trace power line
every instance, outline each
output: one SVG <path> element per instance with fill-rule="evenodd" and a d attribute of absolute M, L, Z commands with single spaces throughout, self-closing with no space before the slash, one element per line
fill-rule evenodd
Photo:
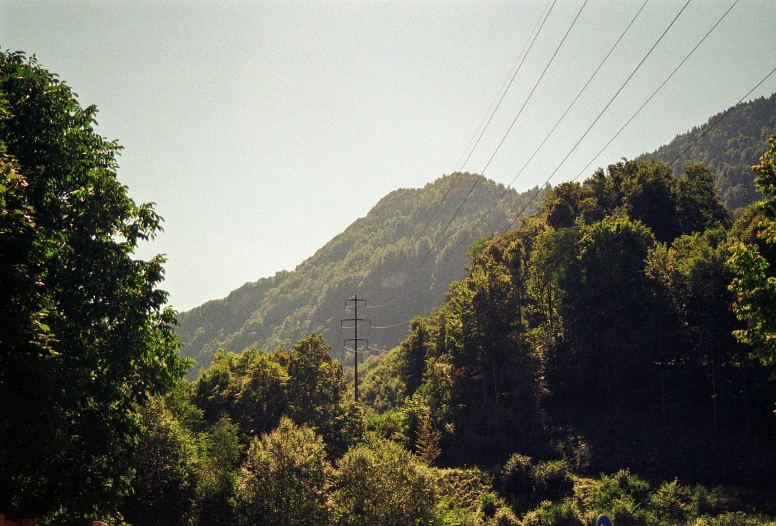
<path fill-rule="evenodd" d="M 583 4 L 565 34 L 545 68 L 514 119 L 481 172 L 475 180 L 469 191 L 451 219 L 443 230 L 430 250 L 433 250 L 464 205 L 479 182 L 484 176 L 485 172 L 507 138 L 521 114 L 527 104 L 552 63 L 556 56 L 578 19 L 588 0 L 586 0 Z"/>
<path fill-rule="evenodd" d="M 571 103 L 552 128 L 538 147 L 524 164 L 512 181 L 506 186 L 502 192 L 485 212 L 481 215 L 479 220 L 461 240 L 456 247 L 457 250 L 465 240 L 469 239 L 474 230 L 479 226 L 487 215 L 491 212 L 494 207 L 514 184 L 517 179 L 541 149 L 585 91 L 591 82 L 595 77 L 639 16 L 649 1 L 645 1 L 630 22 L 593 73 Z"/>
<path fill-rule="evenodd" d="M 576 181 L 600 155 L 620 134 L 655 96 L 673 76 L 694 53 L 698 48 L 723 20 L 738 3 L 740 0 L 736 0 L 712 27 L 694 47 L 676 67 L 670 74 L 650 96 L 628 120 L 606 144 L 577 175 L 572 181 Z"/>
<path fill-rule="evenodd" d="M 471 148 L 467 147 L 462 156 L 466 155 L 466 157 L 458 171 L 456 171 L 454 176 L 444 195 L 424 226 L 418 238 L 421 238 L 454 187 L 463 171 L 463 169 L 473 153 L 502 103 L 507 93 L 511 87 L 525 60 L 544 26 L 557 0 L 553 0 L 552 4 L 546 4 L 544 10 L 540 16 L 529 37 L 520 53 L 516 62 L 517 67 L 511 77 L 492 112 L 488 111 L 483 121 L 487 118 L 487 122 L 484 127 L 480 124 L 472 139 L 479 133 L 479 135 Z M 382 304 L 370 306 L 366 308 L 376 309 L 384 307 L 393 303 L 404 297 L 407 293 L 406 290 L 403 294 L 392 298 Z M 418 268 L 423 264 L 434 247 L 432 247 L 420 263 L 398 291 L 402 291 L 413 278 Z M 526 47 L 530 40 L 530 45 L 525 52 Z M 470 151 L 467 156 L 465 151 Z M 545 10 L 547 14 L 543 17 Z M 547 5 L 549 5 L 549 10 L 547 10 Z M 538 31 L 535 29 L 538 25 Z M 493 102 L 490 107 L 493 108 Z M 491 115 L 488 119 L 488 113 Z"/>
<path fill-rule="evenodd" d="M 643 58 L 618 90 L 595 119 L 547 179 L 542 187 L 546 187 L 548 183 L 591 130 L 633 77 L 664 37 L 692 0 L 687 1 Z M 502 234 L 511 229 L 517 220 L 534 200 L 540 191 L 540 188 L 521 210 Z"/>
<path fill-rule="evenodd" d="M 410 323 L 414 317 L 413 318 L 396 324 L 385 326 L 370 326 L 370 329 L 388 329 L 398 327 Z"/>
<path fill-rule="evenodd" d="M 776 72 L 776 68 L 774 68 L 756 85 L 733 106 L 724 112 L 722 116 L 711 125 L 670 163 L 669 166 L 674 164 L 680 158 L 723 119 L 737 106 L 753 92 L 771 76 Z"/>
<path fill-rule="evenodd" d="M 475 181 L 459 206 L 444 228 L 442 230 L 419 264 L 416 266 L 411 275 L 405 283 L 404 288 L 413 279 L 417 272 L 427 260 L 434 250 L 472 193 L 479 181 L 482 179 L 487 168 L 501 147 L 517 121 L 526 105 L 530 100 L 533 94 L 557 55 L 559 51 L 572 29 L 575 25 L 582 11 L 587 4 L 588 0 L 585 0 L 555 51 L 542 72 L 539 78 L 534 85 L 531 91 L 497 147 L 480 174 L 476 176 Z M 405 291 L 404 293 L 382 305 L 373 307 L 377 308 L 388 305 L 404 297 L 408 293 Z M 549 12 L 545 20 L 549 17 Z"/>

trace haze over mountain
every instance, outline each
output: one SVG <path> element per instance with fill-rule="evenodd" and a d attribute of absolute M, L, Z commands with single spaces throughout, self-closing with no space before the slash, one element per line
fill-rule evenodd
<path fill-rule="evenodd" d="M 184 347 L 183 354 L 198 361 L 190 375 L 196 375 L 199 368 L 209 365 L 217 348 L 238 352 L 248 347 L 272 350 L 281 345 L 288 345 L 312 332 L 321 333 L 334 347 L 333 354 L 339 360 L 347 358 L 342 339 L 352 337 L 352 330 L 340 329 L 340 319 L 353 317 L 351 311 L 345 312 L 345 301 L 355 294 L 367 300 L 369 307 L 391 302 L 378 310 L 360 305 L 359 317 L 371 318 L 373 326 L 390 328 L 367 330 L 366 323 L 358 336 L 368 338 L 371 348 L 390 349 L 405 338 L 409 319 L 418 315 L 426 315 L 441 302 L 450 282 L 463 277 L 468 247 L 476 238 L 504 231 L 524 207 L 529 215 L 541 201 L 543 193 L 537 187 L 522 194 L 483 178 L 475 186 L 476 174 L 462 173 L 442 177 L 420 189 L 399 189 L 385 196 L 366 216 L 356 221 L 293 271 L 247 283 L 223 299 L 215 300 L 179 315 L 179 334 Z M 472 192 L 445 232 L 445 228 L 472 187 Z M 482 217 L 495 201 L 493 209 Z M 434 209 L 444 200 L 436 214 Z"/>

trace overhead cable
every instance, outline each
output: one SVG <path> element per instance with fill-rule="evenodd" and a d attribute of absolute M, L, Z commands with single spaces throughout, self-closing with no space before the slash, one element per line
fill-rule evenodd
<path fill-rule="evenodd" d="M 541 149 L 585 91 L 591 82 L 595 77 L 643 10 L 650 0 L 645 0 L 630 22 L 593 73 L 571 103 L 567 108 L 538 147 L 524 164 L 517 174 L 501 193 L 493 202 L 489 208 L 481 215 L 479 220 L 461 240 L 456 247 L 457 250 L 465 241 L 469 239 L 472 233 L 482 222 L 487 215 L 491 212 L 494 207 L 514 184 L 517 179 Z"/>
<path fill-rule="evenodd" d="M 552 0 L 552 4 L 547 3 L 523 48 L 518 56 L 516 63 L 517 67 L 511 77 L 506 85 L 506 87 L 497 102 L 491 103 L 491 109 L 495 103 L 495 108 L 491 113 L 490 108 L 480 125 L 470 141 L 470 145 L 475 136 L 477 138 L 470 150 L 468 146 L 461 158 L 466 157 L 460 167 L 456 172 L 444 195 L 427 221 L 418 237 L 421 238 L 456 184 L 465 166 L 476 148 L 513 83 L 533 45 L 544 26 L 557 0 Z M 400 295 L 389 300 L 382 304 L 369 306 L 366 308 L 376 309 L 384 307 L 397 301 L 407 294 L 405 290 L 404 294 Z M 414 276 L 414 273 L 407 279 L 399 290 L 400 291 L 404 289 Z M 423 260 L 419 266 L 423 264 L 428 256 L 427 253 Z M 546 8 L 549 4 L 549 10 Z M 528 48 L 526 52 L 526 45 Z"/>
<path fill-rule="evenodd" d="M 416 266 L 411 275 L 405 283 L 404 288 L 413 279 L 417 272 L 427 260 L 434 250 L 472 193 L 478 183 L 484 176 L 485 171 L 503 144 L 506 138 L 509 134 L 547 71 L 553 62 L 558 52 L 567 38 L 570 32 L 576 23 L 582 11 L 587 4 L 588 0 L 585 0 L 555 51 L 516 116 L 494 152 L 480 174 L 476 176 L 475 181 L 459 206 L 444 228 L 437 236 L 435 241 L 429 249 L 420 263 Z M 391 304 L 405 296 L 409 292 L 405 292 L 382 305 L 380 307 Z"/>
<path fill-rule="evenodd" d="M 658 39 L 642 59 L 623 84 L 614 95 L 572 148 L 566 155 L 560 163 L 550 175 L 542 186 L 534 194 L 527 204 L 521 210 L 506 229 L 502 233 L 502 234 L 511 229 L 527 208 L 534 200 L 543 187 L 545 187 L 583 140 L 618 96 L 651 54 L 692 0 L 687 1 Z"/>
<path fill-rule="evenodd" d="M 774 68 L 748 92 L 733 106 L 724 112 L 723 115 L 712 124 L 684 150 L 668 165 L 673 165 L 680 158 L 701 139 L 709 132 L 733 110 L 737 106 L 770 77 L 776 72 L 776 68 Z"/>
<path fill-rule="evenodd" d="M 620 134 L 655 96 L 673 76 L 692 55 L 698 48 L 723 20 L 738 3 L 740 0 L 736 0 L 695 46 L 671 73 L 629 119 L 606 144 L 577 175 L 572 181 L 576 181 L 600 155 Z"/>

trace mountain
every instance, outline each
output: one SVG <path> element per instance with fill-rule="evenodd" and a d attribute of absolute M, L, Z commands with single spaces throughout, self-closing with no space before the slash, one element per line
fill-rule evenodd
<path fill-rule="evenodd" d="M 442 177 L 420 189 L 401 189 L 388 194 L 366 216 L 356 221 L 293 271 L 286 271 L 244 285 L 225 298 L 208 302 L 179 316 L 179 334 L 184 347 L 183 354 L 196 360 L 199 365 L 190 374 L 195 375 L 200 367 L 208 365 L 218 347 L 237 352 L 249 347 L 271 349 L 290 344 L 311 332 L 322 333 L 334 347 L 332 355 L 341 360 L 348 357 L 341 340 L 352 336 L 352 330 L 340 329 L 340 319 L 354 317 L 344 310 L 346 300 L 356 294 L 373 307 L 389 302 L 385 307 L 361 309 L 358 317 L 371 318 L 374 329 L 360 332 L 358 336 L 369 338 L 370 346 L 388 350 L 406 337 L 407 323 L 414 316 L 427 314 L 440 303 L 450 282 L 463 277 L 468 247 L 479 237 L 503 231 L 536 193 L 537 188 L 521 194 L 509 189 L 478 226 L 479 218 L 504 191 L 504 187 L 486 179 L 480 181 L 434 250 L 424 259 L 478 176 L 463 172 Z M 739 209 L 761 198 L 753 185 L 754 175 L 751 169 L 767 146 L 767 138 L 776 131 L 776 94 L 735 105 L 721 121 L 722 112 L 710 118 L 707 123 L 678 136 L 668 144 L 637 158 L 641 160 L 652 158 L 668 164 L 685 150 L 681 164 L 699 161 L 708 165 L 725 204 L 732 209 Z M 542 199 L 541 191 L 524 213 L 531 214 Z M 713 125 L 703 138 L 692 144 Z M 681 166 L 675 166 L 676 176 Z"/>
<path fill-rule="evenodd" d="M 294 270 L 246 284 L 222 299 L 211 301 L 179 315 L 179 335 L 184 347 L 183 354 L 196 360 L 197 365 L 190 374 L 196 375 L 199 369 L 210 364 L 217 349 L 222 348 L 236 352 L 252 347 L 270 350 L 289 345 L 313 331 L 322 334 L 334 347 L 331 354 L 340 361 L 348 358 L 341 339 L 352 337 L 352 330 L 340 328 L 342 318 L 353 318 L 353 311 L 345 311 L 346 300 L 355 294 L 368 300 L 368 306 L 360 304 L 359 317 L 372 319 L 372 326 L 389 328 L 369 330 L 365 323 L 358 337 L 367 337 L 371 348 L 390 349 L 406 337 L 407 321 L 418 315 L 426 315 L 440 303 L 451 282 L 464 276 L 468 248 L 477 238 L 504 231 L 525 206 L 529 215 L 541 202 L 544 192 L 536 188 L 520 194 L 484 178 L 478 182 L 447 230 L 443 231 L 479 176 L 467 172 L 442 177 L 420 189 L 399 189 L 387 195 L 364 217 L 357 220 Z M 435 241 L 443 233 L 441 240 L 434 248 Z M 478 222 L 493 204 L 492 210 Z M 369 308 L 387 303 L 382 308 Z"/>
<path fill-rule="evenodd" d="M 768 146 L 768 138 L 776 132 L 776 92 L 767 98 L 763 97 L 737 105 L 729 109 L 729 114 L 696 143 L 690 147 L 692 143 L 710 127 L 722 117 L 724 111 L 710 118 L 706 124 L 679 135 L 668 144 L 659 148 L 654 152 L 641 155 L 638 160 L 653 158 L 665 163 L 672 163 L 682 151 L 689 148 L 678 165 L 693 162 L 701 162 L 710 166 L 724 203 L 733 210 L 740 209 L 762 198 L 761 194 L 754 189 L 754 174 L 751 167 L 759 162 L 759 158 Z M 677 175 L 682 166 L 674 166 Z"/>

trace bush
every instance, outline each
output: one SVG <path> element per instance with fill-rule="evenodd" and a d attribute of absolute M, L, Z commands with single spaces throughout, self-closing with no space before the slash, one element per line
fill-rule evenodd
<path fill-rule="evenodd" d="M 539 463 L 533 468 L 534 492 L 537 497 L 542 500 L 555 500 L 560 499 L 569 494 L 573 489 L 573 482 L 569 474 L 567 462 L 560 460 Z"/>
<path fill-rule="evenodd" d="M 496 512 L 492 519 L 488 522 L 489 526 L 520 526 L 520 522 L 511 509 L 507 507 L 500 507 Z"/>
<path fill-rule="evenodd" d="M 623 469 L 612 475 L 602 475 L 600 483 L 593 487 L 592 496 L 592 501 L 593 507 L 599 510 L 608 510 L 615 501 L 622 500 L 631 500 L 638 505 L 645 505 L 649 496 L 650 488 L 650 484 L 637 476 L 631 474 L 629 470 Z"/>
<path fill-rule="evenodd" d="M 757 526 L 769 523 L 759 517 L 751 516 L 741 512 L 734 512 L 732 513 L 724 513 L 714 518 L 710 518 L 707 523 L 710 526 Z"/>
<path fill-rule="evenodd" d="M 495 493 L 489 492 L 490 493 L 483 494 L 480 498 L 480 510 L 483 515 L 488 519 L 493 518 L 495 515 L 499 507 L 503 503 L 499 497 Z"/>
<path fill-rule="evenodd" d="M 715 499 L 711 492 L 705 487 L 701 485 L 696 485 L 691 494 L 690 498 L 693 514 L 696 516 L 704 515 L 711 512 L 715 507 Z"/>
<path fill-rule="evenodd" d="M 511 456 L 498 475 L 496 480 L 498 488 L 506 495 L 512 497 L 516 497 L 530 494 L 533 490 L 534 483 L 533 470 L 533 463 L 531 457 L 516 453 Z"/>
<path fill-rule="evenodd" d="M 421 463 L 414 456 L 399 445 L 389 441 L 377 439 L 367 444 L 350 449 L 339 461 L 334 479 L 335 490 L 332 496 L 335 509 L 337 524 L 366 526 L 429 524 L 434 518 L 437 493 L 434 471 Z"/>
<path fill-rule="evenodd" d="M 289 419 L 283 416 L 277 429 L 259 439 L 255 437 L 251 442 L 246 461 L 240 471 L 237 487 L 237 509 L 244 524 L 275 524 L 279 525 L 326 524 L 329 518 L 325 488 L 331 467 L 326 459 L 324 441 L 309 427 L 296 425 Z"/>
<path fill-rule="evenodd" d="M 650 497 L 651 502 L 660 518 L 671 523 L 678 523 L 686 521 L 689 514 L 686 491 L 676 480 L 669 482 L 664 482 Z"/>
<path fill-rule="evenodd" d="M 572 501 L 568 500 L 561 501 L 563 502 L 553 503 L 546 501 L 542 502 L 538 508 L 527 513 L 524 517 L 522 523 L 523 526 L 584 526 L 585 523 L 581 517 L 580 511 Z"/>
<path fill-rule="evenodd" d="M 615 524 L 631 524 L 636 525 L 657 523 L 645 509 L 649 499 L 650 487 L 649 483 L 632 474 L 626 469 L 611 475 L 602 475 L 600 482 L 592 485 L 592 491 L 591 506 L 597 512 L 603 512 L 609 514 Z"/>

